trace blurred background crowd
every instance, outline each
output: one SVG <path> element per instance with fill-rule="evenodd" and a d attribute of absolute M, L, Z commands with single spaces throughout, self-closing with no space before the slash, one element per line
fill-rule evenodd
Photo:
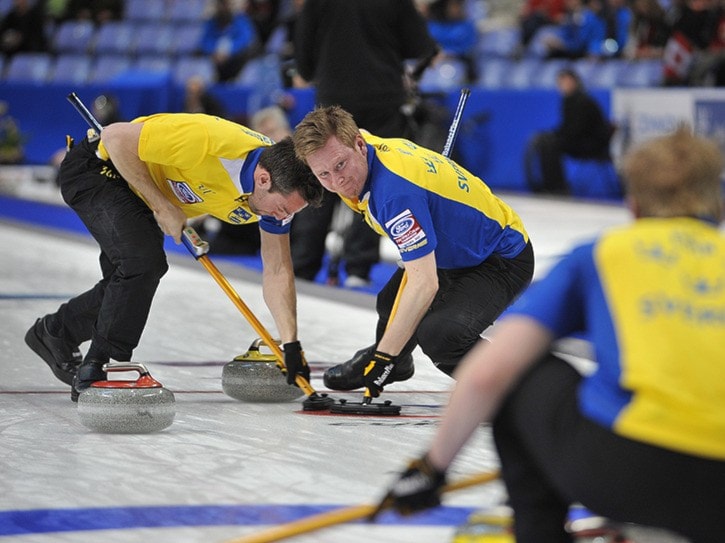
<path fill-rule="evenodd" d="M 618 198 L 622 197 L 610 149 L 614 134 L 626 139 L 627 127 L 617 125 L 596 89 L 707 88 L 725 86 L 725 0 L 395 0 L 412 6 L 429 34 L 419 42 L 434 41 L 437 52 L 414 77 L 410 77 L 421 61 L 422 49 L 405 66 L 406 103 L 393 105 L 405 114 L 410 130 L 375 124 L 398 116 L 385 112 L 379 100 L 377 120 L 364 109 L 364 99 L 342 104 L 376 134 L 407 137 L 439 151 L 450 123 L 450 105 L 442 98 L 464 87 L 481 90 L 554 90 L 559 102 L 543 104 L 537 133 L 518 122 L 519 135 L 506 134 L 489 119 L 502 108 L 471 104 L 462 132 L 475 140 L 475 150 L 461 142 L 452 157 L 493 185 L 525 177 L 519 188 L 540 193 Z M 318 54 L 313 37 L 310 51 L 300 51 L 300 22 L 305 9 L 317 10 L 321 0 L 0 0 L 0 92 L 0 136 L 0 164 L 60 163 L 64 149 L 38 157 L 42 142 L 37 125 L 28 128 L 15 116 L 28 105 L 15 105 L 8 96 L 29 95 L 27 85 L 101 89 L 91 104 L 95 114 L 103 124 L 155 112 L 154 108 L 216 115 L 246 124 L 276 139 L 289 133 L 300 111 L 298 90 L 318 94 L 308 105 L 345 98 L 334 96 L 339 61 L 315 74 L 299 61 Z M 327 232 L 358 231 L 350 218 L 330 206 L 315 219 L 300 218 L 299 225 L 317 223 L 316 247 L 305 246 L 299 253 L 298 277 L 312 280 L 319 275 L 324 254 L 330 253 L 327 281 L 335 283 L 339 258 L 353 266 L 353 255 L 367 255 L 346 274 L 350 286 L 364 287 L 370 284 L 370 269 L 380 258 L 376 241 L 359 234 L 332 242 Z M 259 246 L 257 232 L 206 221 L 196 226 L 217 238 L 218 252 L 253 254 Z M 118 90 L 156 78 L 174 87 L 173 99 L 143 100 Z M 518 154 L 516 171 L 487 169 L 475 162 L 511 161 L 494 147 L 498 138 L 515 140 L 502 145 Z M 576 188 L 569 159 L 585 160 L 586 191 Z M 350 67 L 375 50 L 362 47 L 348 55 Z M 359 73 L 359 82 L 377 80 L 376 73 Z M 479 128 L 488 122 L 495 135 L 481 134 Z M 244 107 L 234 89 L 247 89 Z M 53 132 L 47 116 L 41 126 Z M 14 84 L 18 89 L 14 95 L 6 90 Z M 303 264 L 304 255 L 315 257 Z"/>

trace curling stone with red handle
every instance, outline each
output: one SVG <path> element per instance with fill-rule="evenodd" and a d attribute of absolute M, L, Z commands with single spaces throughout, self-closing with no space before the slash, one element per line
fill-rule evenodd
<path fill-rule="evenodd" d="M 171 425 L 175 416 L 175 399 L 173 393 L 165 388 L 151 376 L 143 364 L 132 362 L 112 362 L 104 365 L 103 369 L 107 372 L 139 372 L 138 380 L 117 380 L 97 381 L 80 393 L 78 400 L 78 411 L 81 423 L 93 431 L 104 433 L 148 433 L 160 431 Z"/>

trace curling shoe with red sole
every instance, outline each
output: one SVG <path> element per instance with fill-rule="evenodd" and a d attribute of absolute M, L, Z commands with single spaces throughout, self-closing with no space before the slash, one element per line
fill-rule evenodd
<path fill-rule="evenodd" d="M 323 381 L 326 387 L 332 390 L 352 390 L 364 387 L 363 373 L 365 366 L 369 363 L 375 349 L 374 345 L 367 348 L 357 351 L 351 359 L 326 370 L 323 376 Z M 414 375 L 414 364 L 412 354 L 408 354 L 397 360 L 394 368 L 391 374 L 387 379 L 386 384 L 408 380 Z"/>

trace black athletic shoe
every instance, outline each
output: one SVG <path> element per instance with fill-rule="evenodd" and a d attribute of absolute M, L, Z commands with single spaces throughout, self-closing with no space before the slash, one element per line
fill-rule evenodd
<path fill-rule="evenodd" d="M 333 390 L 351 390 L 364 387 L 363 373 L 364 367 L 368 364 L 376 346 L 374 345 L 367 348 L 357 351 L 351 359 L 345 362 L 328 369 L 323 376 L 323 381 L 326 387 Z M 395 382 L 404 381 L 410 379 L 414 374 L 414 366 L 412 354 L 408 354 L 397 361 L 393 371 L 386 381 L 386 385 Z"/>
<path fill-rule="evenodd" d="M 107 373 L 102 369 L 104 362 L 93 360 L 86 360 L 79 366 L 74 378 L 71 391 L 71 399 L 74 403 L 78 401 L 78 397 L 82 391 L 90 387 L 95 381 L 102 381 L 107 379 Z"/>
<path fill-rule="evenodd" d="M 79 347 L 51 335 L 48 331 L 46 324 L 47 316 L 38 319 L 25 335 L 25 341 L 28 346 L 45 361 L 57 378 L 66 384 L 71 385 L 76 371 L 82 360 L 82 356 Z"/>

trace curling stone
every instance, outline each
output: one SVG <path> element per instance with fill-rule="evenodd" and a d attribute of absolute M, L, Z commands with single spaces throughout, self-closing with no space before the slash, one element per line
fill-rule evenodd
<path fill-rule="evenodd" d="M 235 399 L 247 402 L 272 403 L 279 403 L 292 401 L 301 397 L 305 393 L 296 386 L 287 384 L 286 379 L 277 364 L 277 360 L 275 354 L 264 354 L 260 352 L 260 346 L 264 344 L 262 339 L 258 338 L 251 345 L 246 353 L 238 356 L 224 366 L 222 374 L 222 388 L 225 394 Z"/>
<path fill-rule="evenodd" d="M 114 362 L 103 365 L 106 372 L 121 372 L 136 371 L 139 375 L 138 380 L 116 380 L 98 381 L 80 393 L 78 400 L 78 411 L 81 423 L 93 431 L 104 433 L 149 433 L 162 430 L 171 425 L 175 416 L 175 399 L 173 393 L 165 388 L 151 376 L 143 364 L 130 362 Z"/>

